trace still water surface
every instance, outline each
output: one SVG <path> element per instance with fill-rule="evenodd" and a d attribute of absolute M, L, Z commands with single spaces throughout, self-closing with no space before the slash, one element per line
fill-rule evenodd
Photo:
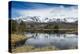
<path fill-rule="evenodd" d="M 27 40 L 26 40 L 25 44 L 28 45 L 33 45 L 35 47 L 41 47 L 50 46 L 54 46 L 60 49 L 74 49 L 72 48 L 76 49 L 78 44 L 78 35 L 74 34 L 55 34 L 41 33 L 26 33 L 25 35 L 29 37 L 32 37 L 30 38 Z"/>

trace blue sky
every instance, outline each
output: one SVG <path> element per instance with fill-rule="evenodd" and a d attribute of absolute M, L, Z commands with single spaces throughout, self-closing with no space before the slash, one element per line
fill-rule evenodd
<path fill-rule="evenodd" d="M 49 3 L 51 4 L 47 3 L 38 3 L 26 2 L 12 1 L 11 4 L 11 18 L 17 18 L 23 16 L 23 17 L 26 16 L 40 16 L 42 18 L 49 17 L 50 18 L 54 18 L 52 17 L 56 18 L 60 18 L 71 17 L 77 17 L 78 13 L 78 6 L 76 5 L 62 4 L 55 4 Z"/>

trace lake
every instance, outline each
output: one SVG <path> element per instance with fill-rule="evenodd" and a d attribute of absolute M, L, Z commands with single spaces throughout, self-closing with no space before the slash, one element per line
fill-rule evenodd
<path fill-rule="evenodd" d="M 61 34 L 47 33 L 26 33 L 25 36 L 30 37 L 32 38 L 30 38 L 25 41 L 25 45 L 31 45 L 35 47 L 35 48 L 49 46 L 54 46 L 60 49 L 77 49 L 78 47 L 78 35 L 76 34 Z"/>

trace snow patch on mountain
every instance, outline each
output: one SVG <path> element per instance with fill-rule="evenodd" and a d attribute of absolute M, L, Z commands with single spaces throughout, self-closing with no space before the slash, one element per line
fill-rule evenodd
<path fill-rule="evenodd" d="M 12 18 L 15 20 L 20 20 L 28 22 L 60 22 L 58 21 L 63 22 L 74 22 L 78 20 L 76 16 L 76 18 L 71 17 L 63 18 L 57 18 L 51 17 L 53 18 L 45 17 L 44 18 L 40 16 L 19 16 L 21 17 Z"/>

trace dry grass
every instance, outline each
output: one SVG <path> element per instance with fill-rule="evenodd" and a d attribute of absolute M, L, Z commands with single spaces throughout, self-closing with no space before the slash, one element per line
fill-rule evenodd
<path fill-rule="evenodd" d="M 11 48 L 14 48 L 16 45 L 16 43 L 21 41 L 27 39 L 27 37 L 23 35 L 19 34 L 11 34 L 11 41 L 10 39 L 11 43 Z"/>
<path fill-rule="evenodd" d="M 26 39 L 27 37 L 23 35 L 19 34 L 18 35 L 16 34 L 11 34 L 11 43 L 13 43 Z"/>
<path fill-rule="evenodd" d="M 28 46 L 25 45 L 24 46 L 18 47 L 12 50 L 13 53 L 17 53 L 24 52 L 30 52 L 43 51 L 47 51 L 56 50 L 60 50 L 58 48 L 50 46 L 45 47 L 41 48 L 36 48 L 32 46 L 28 45 L 30 46 L 26 45 Z"/>
<path fill-rule="evenodd" d="M 14 49 L 12 49 L 12 52 L 26 52 L 31 50 L 35 47 L 29 46 L 20 46 L 22 47 L 18 47 Z"/>

